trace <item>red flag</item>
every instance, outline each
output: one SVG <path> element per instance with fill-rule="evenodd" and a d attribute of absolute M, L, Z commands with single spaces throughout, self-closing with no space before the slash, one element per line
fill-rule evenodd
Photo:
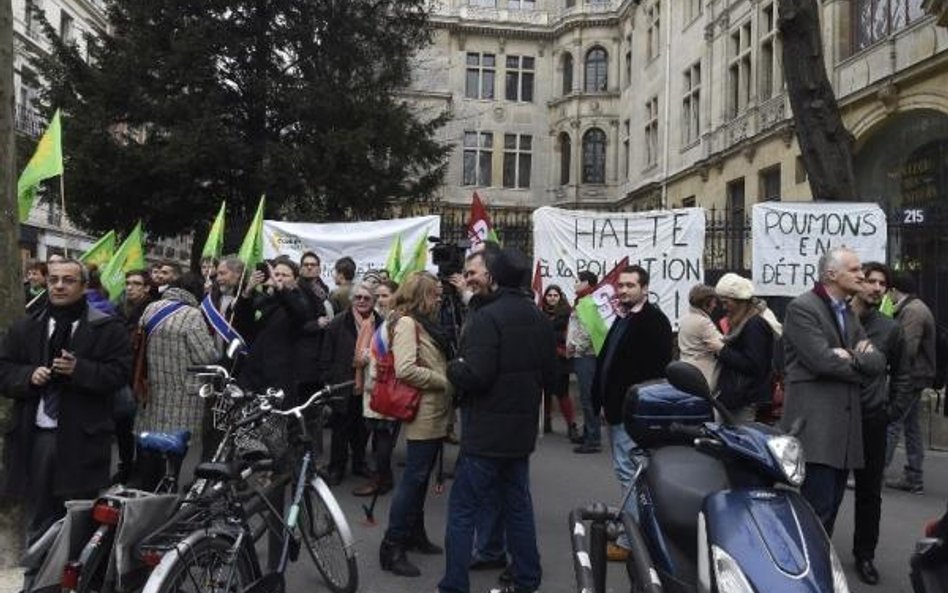
<path fill-rule="evenodd" d="M 535 269 L 531 286 L 535 296 L 535 301 L 538 307 L 542 305 L 541 304 L 543 289 L 540 264 L 538 259 L 535 266 Z"/>
<path fill-rule="evenodd" d="M 481 201 L 476 191 L 473 194 L 469 221 L 468 226 L 468 237 L 471 243 L 472 252 L 486 241 L 491 241 L 499 244 L 498 238 L 492 226 L 487 210 Z"/>
<path fill-rule="evenodd" d="M 598 353 L 602 347 L 606 336 L 619 311 L 617 293 L 617 284 L 621 273 L 628 265 L 628 257 L 625 257 L 591 290 L 578 299 L 575 309 L 576 315 L 591 337 L 595 351 Z"/>

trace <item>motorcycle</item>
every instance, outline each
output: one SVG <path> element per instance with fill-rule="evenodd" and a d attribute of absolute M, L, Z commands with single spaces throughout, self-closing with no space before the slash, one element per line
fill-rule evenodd
<path fill-rule="evenodd" d="M 916 542 L 916 549 L 910 560 L 911 571 L 910 576 L 914 593 L 948 593 L 948 510 L 941 518 L 932 521 L 925 527 L 925 537 Z"/>
<path fill-rule="evenodd" d="M 796 490 L 804 480 L 805 468 L 802 446 L 796 438 L 773 427 L 755 423 L 739 425 L 725 407 L 714 399 L 700 370 L 678 360 L 667 367 L 667 381 L 632 386 L 627 394 L 623 414 L 624 428 L 639 447 L 633 454 L 636 470 L 622 506 L 631 513 L 596 505 L 574 511 L 572 525 L 576 572 L 580 590 L 604 592 L 605 582 L 603 522 L 621 522 L 632 549 L 627 566 L 633 592 L 717 593 L 752 593 L 760 591 L 846 593 L 850 590 L 840 562 L 816 514 Z M 595 546 L 583 550 L 587 520 L 594 521 L 589 533 Z M 713 408 L 718 411 L 721 422 L 713 422 Z"/>

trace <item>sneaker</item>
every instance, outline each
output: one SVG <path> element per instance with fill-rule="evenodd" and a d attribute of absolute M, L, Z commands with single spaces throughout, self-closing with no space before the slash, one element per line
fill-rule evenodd
<path fill-rule="evenodd" d="M 609 543 L 607 546 L 606 554 L 608 562 L 625 562 L 629 559 L 631 552 L 627 549 L 619 546 L 613 543 Z"/>
<path fill-rule="evenodd" d="M 890 488 L 903 491 L 914 494 L 918 494 L 920 495 L 924 493 L 923 484 L 919 482 L 910 481 L 904 478 L 903 479 L 886 481 L 885 485 Z"/>
<path fill-rule="evenodd" d="M 584 443 L 574 448 L 573 452 L 577 454 L 592 454 L 601 452 L 601 446 L 599 445 Z"/>

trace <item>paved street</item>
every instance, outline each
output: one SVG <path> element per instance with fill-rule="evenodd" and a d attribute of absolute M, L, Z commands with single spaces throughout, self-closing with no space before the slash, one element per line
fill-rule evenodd
<path fill-rule="evenodd" d="M 532 482 L 544 577 L 541 589 L 544 593 L 565 593 L 576 591 L 567 532 L 567 514 L 574 507 L 597 499 L 616 503 L 619 495 L 606 453 L 590 456 L 575 456 L 562 433 L 543 438 L 533 459 Z M 908 558 L 925 522 L 943 512 L 948 498 L 948 453 L 930 452 L 926 459 L 926 494 L 921 496 L 885 490 L 880 544 L 877 554 L 877 565 L 882 577 L 881 585 L 873 587 L 863 585 L 851 570 L 852 498 L 849 492 L 841 510 L 834 542 L 848 573 L 851 591 L 862 593 L 911 593 L 908 577 Z M 360 591 L 367 593 L 433 592 L 443 570 L 443 557 L 424 557 L 413 553 L 410 558 L 422 569 L 422 576 L 414 579 L 395 577 L 378 569 L 378 547 L 384 532 L 391 495 L 380 498 L 376 509 L 377 527 L 366 526 L 362 521 L 361 504 L 369 501 L 350 496 L 349 491 L 362 481 L 358 478 L 347 478 L 343 485 L 335 489 L 347 514 L 351 518 L 358 544 L 361 584 Z M 429 495 L 426 517 L 432 539 L 443 534 L 448 492 L 441 496 Z M 289 581 L 289 592 L 307 592 L 324 590 L 312 582 L 320 577 L 298 568 Z M 472 573 L 472 593 L 487 591 L 494 582 L 497 573 Z M 622 566 L 612 565 L 609 576 L 609 591 L 625 591 Z M 448 447 L 447 457 L 453 460 L 458 448 Z M 403 449 L 399 448 L 395 459 L 402 459 Z"/>

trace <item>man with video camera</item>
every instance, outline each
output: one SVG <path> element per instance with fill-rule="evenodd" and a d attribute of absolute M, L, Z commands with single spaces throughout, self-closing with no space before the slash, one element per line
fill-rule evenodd
<path fill-rule="evenodd" d="M 462 432 L 456 474 L 450 497 L 446 536 L 446 570 L 439 586 L 441 593 L 466 593 L 469 588 L 469 569 L 477 518 L 495 499 L 493 493 L 497 491 L 504 510 L 504 524 L 511 561 L 512 582 L 506 584 L 504 591 L 535 591 L 540 584 L 541 572 L 529 480 L 529 457 L 535 447 L 539 409 L 543 390 L 552 386 L 555 378 L 555 338 L 551 326 L 533 302 L 527 289 L 531 265 L 526 257 L 515 251 L 488 248 L 468 256 L 464 272 L 465 282 L 474 294 L 460 340 L 459 356 L 448 365 L 448 378 L 460 394 Z"/>

